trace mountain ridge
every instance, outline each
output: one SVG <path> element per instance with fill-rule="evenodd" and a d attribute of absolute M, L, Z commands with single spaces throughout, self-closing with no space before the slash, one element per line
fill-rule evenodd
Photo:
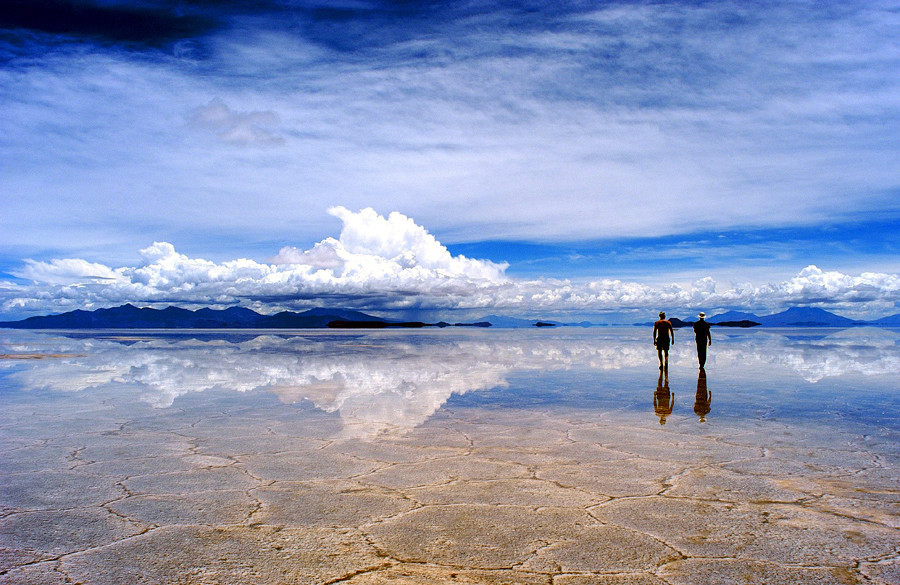
<path fill-rule="evenodd" d="M 754 321 L 765 327 L 817 327 L 852 326 L 860 324 L 871 324 L 871 321 L 861 321 L 850 319 L 822 309 L 813 307 L 792 307 L 782 312 L 761 316 L 752 313 L 731 311 L 708 318 L 709 322 L 714 324 L 726 321 L 745 320 Z"/>
<path fill-rule="evenodd" d="M 127 303 L 117 307 L 87 311 L 79 309 L 61 314 L 31 317 L 17 321 L 0 322 L 0 327 L 23 329 L 165 329 L 183 329 L 256 328 L 260 329 L 307 328 L 325 328 L 332 322 L 339 321 L 395 323 L 395 320 L 385 319 L 348 309 L 315 308 L 299 313 L 284 311 L 271 315 L 264 315 L 247 308 L 233 307 L 222 309 L 203 308 L 192 310 L 171 306 L 162 309 L 142 308 Z"/>
<path fill-rule="evenodd" d="M 244 307 L 231 307 L 224 309 L 203 308 L 194 310 L 173 306 L 157 309 L 146 307 L 140 308 L 130 303 L 116 307 L 91 310 L 78 309 L 60 314 L 29 317 L 21 320 L 0 322 L 0 328 L 34 329 L 286 329 L 323 328 L 351 323 L 358 327 L 370 326 L 396 326 L 406 322 L 370 315 L 356 310 L 319 307 L 300 312 L 283 311 L 270 315 L 265 315 Z M 778 313 L 761 316 L 748 312 L 728 311 L 706 319 L 713 325 L 737 327 L 761 326 L 766 327 L 837 327 L 870 326 L 900 326 L 900 313 L 868 321 L 854 320 L 815 307 L 794 307 Z M 570 323 L 545 319 L 524 319 L 492 314 L 481 318 L 475 323 L 457 323 L 456 326 L 475 325 L 502 328 L 529 328 L 541 326 L 603 326 L 588 322 Z M 690 326 L 694 320 L 670 319 L 676 327 Z M 436 324 L 421 323 L 420 326 L 449 326 L 449 323 L 441 322 Z M 641 326 L 652 325 L 652 322 L 632 324 Z"/>
<path fill-rule="evenodd" d="M 751 312 L 729 311 L 706 318 L 711 325 L 746 327 L 751 326 L 774 327 L 844 327 L 867 326 L 900 326 L 900 314 L 893 315 L 873 320 L 853 320 L 819 308 L 811 307 L 793 307 L 781 312 L 760 316 Z M 674 317 L 670 319 L 675 327 L 684 327 L 692 325 L 696 319 L 685 320 Z M 634 325 L 652 325 L 651 321 Z"/>

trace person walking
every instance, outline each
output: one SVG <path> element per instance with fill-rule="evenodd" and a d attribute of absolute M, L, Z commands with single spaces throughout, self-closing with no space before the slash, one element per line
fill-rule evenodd
<path fill-rule="evenodd" d="M 704 312 L 699 312 L 698 319 L 693 325 L 695 336 L 697 351 L 699 365 L 699 369 L 703 370 L 707 359 L 707 347 L 711 345 L 711 341 L 710 324 L 705 319 L 706 316 Z"/>
<path fill-rule="evenodd" d="M 668 365 L 668 353 L 671 344 L 674 344 L 674 330 L 670 321 L 666 320 L 666 316 L 665 312 L 660 312 L 658 321 L 654 323 L 653 334 L 653 342 L 658 352 L 659 364 L 659 369 L 667 371 Z"/>

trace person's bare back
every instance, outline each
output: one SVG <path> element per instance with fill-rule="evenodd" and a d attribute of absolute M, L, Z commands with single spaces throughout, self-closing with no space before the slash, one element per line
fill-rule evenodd
<path fill-rule="evenodd" d="M 660 312 L 658 321 L 654 323 L 653 336 L 653 341 L 654 345 L 657 349 L 660 364 L 659 368 L 667 370 L 668 364 L 668 353 L 670 345 L 674 344 L 674 330 L 671 322 L 666 319 L 665 312 Z"/>

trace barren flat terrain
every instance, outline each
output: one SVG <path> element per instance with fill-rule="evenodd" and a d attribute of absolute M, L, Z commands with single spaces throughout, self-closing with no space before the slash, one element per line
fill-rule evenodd
<path fill-rule="evenodd" d="M 659 374 L 648 330 L 616 330 L 231 334 L 128 335 L 7 332 L 0 338 L 0 582 L 14 584 L 327 584 L 504 583 L 583 585 L 899 583 L 900 579 L 900 426 L 894 416 L 900 403 L 891 381 L 900 365 L 899 334 L 893 330 L 716 331 L 706 372 L 698 372 L 690 343 L 675 345 L 668 375 Z"/>

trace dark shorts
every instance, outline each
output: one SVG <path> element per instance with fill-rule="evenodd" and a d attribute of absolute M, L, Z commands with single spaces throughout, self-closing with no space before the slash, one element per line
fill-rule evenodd
<path fill-rule="evenodd" d="M 668 350 L 670 346 L 670 342 L 668 339 L 662 340 L 664 339 L 658 339 L 656 343 L 656 346 L 658 350 Z"/>

